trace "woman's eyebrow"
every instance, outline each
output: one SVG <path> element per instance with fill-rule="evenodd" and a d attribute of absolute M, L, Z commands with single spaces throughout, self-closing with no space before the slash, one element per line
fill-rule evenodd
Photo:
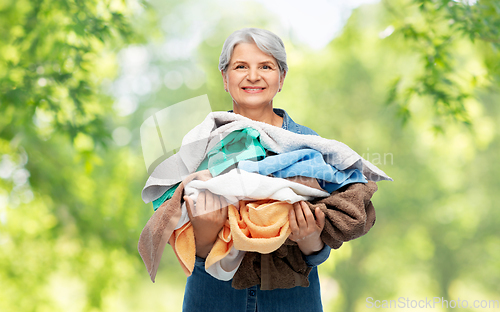
<path fill-rule="evenodd" d="M 271 64 L 275 65 L 275 63 L 271 60 L 264 60 L 266 61 L 262 61 L 257 64 Z M 234 61 L 230 63 L 234 64 L 241 63 L 246 64 L 249 62 L 242 60 L 234 60 Z"/>

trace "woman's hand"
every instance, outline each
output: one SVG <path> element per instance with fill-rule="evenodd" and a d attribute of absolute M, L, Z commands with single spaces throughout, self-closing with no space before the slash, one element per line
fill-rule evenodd
<path fill-rule="evenodd" d="M 293 204 L 294 208 L 290 210 L 289 219 L 290 228 L 292 232 L 289 237 L 291 241 L 295 241 L 304 255 L 309 255 L 322 249 L 324 244 L 320 237 L 322 231 L 325 223 L 325 214 L 317 207 L 315 211 L 316 220 L 310 209 L 304 201 L 301 201 Z"/>
<path fill-rule="evenodd" d="M 212 248 L 212 247 L 219 233 L 226 221 L 228 216 L 227 214 L 228 206 L 226 201 L 223 196 L 217 196 L 208 191 L 204 191 L 199 193 L 196 204 L 194 205 L 193 200 L 187 196 L 183 196 L 186 203 L 188 215 L 192 224 L 194 232 L 196 248 L 196 255 L 205 259 Z"/>

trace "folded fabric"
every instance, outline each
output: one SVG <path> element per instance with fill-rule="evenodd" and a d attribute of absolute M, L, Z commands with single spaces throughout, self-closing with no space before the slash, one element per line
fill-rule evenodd
<path fill-rule="evenodd" d="M 251 128 L 245 128 L 240 130 L 235 130 L 225 137 L 207 153 L 207 155 L 196 171 L 208 169 L 213 177 L 218 175 L 229 168 L 235 165 L 239 161 L 248 159 L 261 160 L 265 158 L 266 152 L 258 140 L 259 132 Z M 165 191 L 163 195 L 153 201 L 153 207 L 155 212 L 161 204 L 172 197 L 172 196 L 179 184 L 179 182 Z"/>
<path fill-rule="evenodd" d="M 205 271 L 214 277 L 220 280 L 227 281 L 231 280 L 238 269 L 243 258 L 246 252 L 245 251 L 235 250 L 234 245 L 226 256 L 210 265 L 209 267 L 205 267 Z"/>
<path fill-rule="evenodd" d="M 361 172 L 357 169 L 339 170 L 333 166 L 326 163 L 321 153 L 316 150 L 307 148 L 293 151 L 271 156 L 259 161 L 251 161 L 247 160 L 238 162 L 238 168 L 250 172 L 259 173 L 263 175 L 272 175 L 276 177 L 285 178 L 296 176 L 301 176 L 310 177 L 318 179 L 321 186 L 330 193 L 347 184 L 358 182 L 366 183 L 367 181 Z"/>
<path fill-rule="evenodd" d="M 227 169 L 234 165 L 240 161 L 249 159 L 260 160 L 266 157 L 266 151 L 260 143 L 258 139 L 260 135 L 258 131 L 249 127 L 240 130 L 236 130 L 230 133 L 215 145 L 207 154 L 204 160 L 198 168 L 197 171 L 207 169 L 209 170 L 213 177 L 217 176 Z"/>
<path fill-rule="evenodd" d="M 288 237 L 291 232 L 289 225 L 288 215 L 290 210 L 294 206 L 288 202 L 263 200 L 264 201 L 248 202 L 241 201 L 239 211 L 235 206 L 230 205 L 228 211 L 228 215 L 234 246 L 237 250 L 250 251 L 266 254 L 273 252 L 281 246 Z"/>
<path fill-rule="evenodd" d="M 172 197 L 175 191 L 179 185 L 181 183 L 177 183 L 179 184 L 176 184 L 167 190 L 166 190 L 164 194 L 157 199 L 153 200 L 153 208 L 155 212 L 164 202 Z"/>
<path fill-rule="evenodd" d="M 233 205 L 228 206 L 228 219 L 223 227 L 206 259 L 205 264 L 206 269 L 218 262 L 220 263 L 216 270 L 210 270 L 210 274 L 218 279 L 227 280 L 231 279 L 236 271 L 243 256 L 236 251 L 253 251 L 266 254 L 278 249 L 285 241 L 291 232 L 289 227 L 288 214 L 293 207 L 291 203 L 269 200 L 252 202 L 240 201 L 239 210 Z M 190 221 L 180 228 L 174 231 L 169 241 L 186 275 L 190 276 L 194 268 L 196 251 L 194 232 Z M 234 246 L 235 250 L 232 257 L 221 263 L 228 255 Z"/>
<path fill-rule="evenodd" d="M 383 180 L 392 180 L 383 171 L 364 159 L 346 145 L 340 142 L 315 136 L 298 134 L 264 123 L 252 120 L 238 114 L 223 112 L 211 112 L 202 123 L 191 130 L 183 139 L 182 144 L 178 152 L 158 165 L 148 179 L 142 193 L 142 198 L 146 203 L 158 198 L 169 188 L 182 180 L 197 169 L 205 158 L 207 153 L 225 137 L 234 131 L 249 127 L 258 131 L 260 135 L 260 142 L 265 149 L 280 154 L 304 148 L 309 148 L 319 151 L 327 163 L 335 166 L 338 170 L 359 169 L 368 180 L 376 181 Z"/>
<path fill-rule="evenodd" d="M 174 246 L 173 250 L 185 274 L 189 276 L 192 272 L 194 268 L 196 253 L 195 240 L 194 235 L 194 231 L 191 222 L 188 222 L 181 227 L 173 232 L 169 240 L 169 245 Z"/>
<path fill-rule="evenodd" d="M 178 260 L 186 276 L 190 276 L 194 268 L 196 256 L 196 249 L 194 231 L 191 222 L 186 222 L 181 228 L 174 230 L 169 240 L 169 244 L 171 245 Z M 233 243 L 229 222 L 228 219 L 219 233 L 217 238 L 206 260 L 205 264 L 207 268 L 220 261 L 228 255 L 232 249 Z M 239 262 L 233 264 L 236 266 L 226 271 L 222 272 L 223 277 L 228 275 L 231 271 L 235 271 L 239 265 Z M 239 259 L 240 262 L 243 255 L 235 254 L 233 258 Z"/>
<path fill-rule="evenodd" d="M 143 229 L 140 236 L 138 244 L 138 250 L 152 280 L 154 282 L 163 251 L 166 245 L 169 241 L 181 215 L 181 202 L 184 191 L 184 183 L 188 183 L 192 180 L 203 174 L 203 172 L 197 172 L 188 176 L 179 186 L 175 191 L 171 199 L 163 203 L 150 218 Z"/>
<path fill-rule="evenodd" d="M 186 195 L 191 197 L 195 203 L 200 191 L 207 190 L 214 194 L 223 196 L 229 204 L 237 205 L 240 200 L 250 200 L 271 199 L 293 203 L 303 200 L 310 200 L 317 197 L 327 197 L 330 193 L 295 182 L 285 179 L 270 177 L 254 173 L 247 172 L 236 168 L 226 173 L 205 181 L 197 180 L 190 181 L 185 187 L 185 191 Z"/>
<path fill-rule="evenodd" d="M 345 242 L 366 234 L 371 228 L 375 221 L 375 211 L 371 201 L 371 197 L 377 189 L 376 183 L 370 181 L 366 183 L 358 183 L 350 184 L 334 192 L 326 198 L 316 200 L 306 203 L 313 212 L 318 206 L 325 214 L 325 226 L 321 235 L 322 240 L 330 247 L 337 249 Z M 298 286 L 309 287 L 308 275 L 311 269 L 307 264 L 297 244 L 287 239 L 280 248 L 269 254 L 262 254 L 254 252 L 247 252 L 233 278 L 232 287 L 239 289 L 244 289 L 259 284 L 261 289 L 268 290 L 279 288 L 290 288 Z"/>

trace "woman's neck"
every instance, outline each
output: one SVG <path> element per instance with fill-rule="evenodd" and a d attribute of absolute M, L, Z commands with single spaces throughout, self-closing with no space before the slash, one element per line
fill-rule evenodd
<path fill-rule="evenodd" d="M 272 103 L 267 106 L 259 108 L 243 108 L 234 103 L 233 104 L 233 112 L 253 120 L 262 122 L 273 125 L 278 127 L 282 127 L 283 118 L 278 115 L 274 113 Z"/>

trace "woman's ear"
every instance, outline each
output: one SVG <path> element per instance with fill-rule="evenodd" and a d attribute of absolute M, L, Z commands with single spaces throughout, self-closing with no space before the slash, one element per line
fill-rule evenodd
<path fill-rule="evenodd" d="M 286 76 L 286 71 L 283 71 L 283 74 L 280 74 L 280 86 L 279 90 L 280 92 L 283 86 L 284 80 Z"/>
<path fill-rule="evenodd" d="M 220 70 L 223 79 L 224 87 L 225 91 L 228 92 L 227 82 L 226 75 L 222 69 L 221 72 Z"/>

